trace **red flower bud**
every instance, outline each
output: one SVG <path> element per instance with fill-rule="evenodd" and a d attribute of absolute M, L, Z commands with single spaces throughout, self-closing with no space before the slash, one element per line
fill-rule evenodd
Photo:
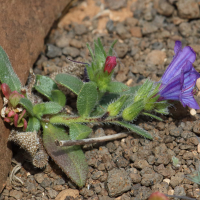
<path fill-rule="evenodd" d="M 116 59 L 116 57 L 114 56 L 107 56 L 104 68 L 104 72 L 106 72 L 107 70 L 108 74 L 110 74 L 117 64 Z"/>
<path fill-rule="evenodd" d="M 155 192 L 151 194 L 148 200 L 169 200 L 165 195 L 159 192 Z"/>
<path fill-rule="evenodd" d="M 11 91 L 9 87 L 6 83 L 2 83 L 1 86 L 2 91 L 4 95 L 8 100 L 11 93 Z"/>

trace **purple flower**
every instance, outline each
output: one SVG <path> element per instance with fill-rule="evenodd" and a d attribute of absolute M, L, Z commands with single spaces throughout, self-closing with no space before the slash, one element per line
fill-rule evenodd
<path fill-rule="evenodd" d="M 195 70 L 192 64 L 195 60 L 196 59 L 196 55 L 192 48 L 188 46 L 187 46 L 182 49 L 182 46 L 180 41 L 176 41 L 174 49 L 175 55 L 172 61 L 165 72 L 161 79 L 161 85 L 159 89 L 159 92 L 160 96 L 159 101 L 162 100 L 176 100 L 181 102 L 184 107 L 188 106 L 195 109 L 200 109 L 200 108 L 195 99 L 194 98 L 194 92 L 193 92 L 196 82 L 197 79 L 200 78 L 200 74 Z"/>

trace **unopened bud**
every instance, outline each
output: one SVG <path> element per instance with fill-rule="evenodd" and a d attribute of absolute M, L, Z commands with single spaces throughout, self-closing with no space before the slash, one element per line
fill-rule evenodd
<path fill-rule="evenodd" d="M 137 117 L 144 108 L 144 104 L 143 100 L 138 100 L 140 101 L 135 102 L 130 106 L 125 109 L 124 110 L 122 114 L 123 119 L 127 121 L 131 121 Z"/>
<path fill-rule="evenodd" d="M 107 70 L 108 74 L 110 74 L 117 64 L 116 59 L 116 57 L 114 56 L 107 56 L 106 59 L 104 68 L 104 72 L 106 72 Z"/>
<path fill-rule="evenodd" d="M 119 113 L 121 109 L 128 97 L 127 95 L 124 95 L 122 96 L 117 100 L 109 105 L 107 109 L 107 112 L 108 110 L 110 116 L 115 116 Z"/>
<path fill-rule="evenodd" d="M 1 88 L 4 95 L 7 99 L 8 99 L 11 93 L 11 91 L 9 87 L 6 83 L 2 83 L 4 84 L 1 84 Z"/>

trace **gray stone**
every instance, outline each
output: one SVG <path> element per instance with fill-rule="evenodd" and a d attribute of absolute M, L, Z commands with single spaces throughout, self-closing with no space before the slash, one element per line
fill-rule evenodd
<path fill-rule="evenodd" d="M 80 55 L 80 53 L 79 49 L 78 49 L 74 47 L 65 47 L 62 51 L 63 54 L 67 56 L 70 56 L 74 58 Z"/>
<path fill-rule="evenodd" d="M 51 44 L 47 44 L 46 49 L 47 53 L 46 51 L 46 55 L 50 58 L 54 58 L 62 55 L 62 53 L 61 49 Z"/>
<path fill-rule="evenodd" d="M 83 24 L 76 24 L 74 27 L 75 34 L 78 35 L 82 35 L 86 33 L 87 33 L 87 29 L 85 25 Z"/>
<path fill-rule="evenodd" d="M 192 33 L 192 31 L 190 23 L 184 22 L 180 24 L 178 29 L 179 29 L 180 34 L 184 37 L 189 37 Z"/>
<path fill-rule="evenodd" d="M 154 24 L 149 22 L 145 22 L 143 25 L 142 30 L 142 34 L 146 35 L 152 33 L 156 32 L 158 29 L 158 27 L 154 25 Z"/>
<path fill-rule="evenodd" d="M 46 191 L 47 189 L 47 194 L 49 195 L 51 199 L 55 198 L 58 194 L 59 193 L 51 188 L 47 188 Z"/>
<path fill-rule="evenodd" d="M 167 16 L 171 16 L 174 10 L 174 7 L 169 3 L 167 2 L 169 1 L 163 0 L 155 0 L 154 2 L 154 6 L 158 13 L 160 13 L 162 15 Z"/>
<path fill-rule="evenodd" d="M 108 20 L 108 22 L 106 24 L 106 28 L 109 33 L 112 33 L 114 30 L 114 24 L 112 20 Z"/>
<path fill-rule="evenodd" d="M 197 2 L 195 1 L 197 0 L 179 0 L 178 2 L 177 0 L 176 6 L 177 4 L 178 13 L 179 17 L 186 19 L 200 18 L 199 13 L 199 7 Z"/>
<path fill-rule="evenodd" d="M 44 188 L 49 187 L 51 185 L 52 181 L 48 178 L 44 178 L 44 179 L 40 185 Z"/>
<path fill-rule="evenodd" d="M 24 194 L 20 191 L 15 190 L 11 190 L 10 192 L 10 196 L 15 198 L 16 199 L 22 199 L 23 195 Z"/>
<path fill-rule="evenodd" d="M 176 186 L 174 189 L 174 195 L 181 196 L 186 196 L 186 193 L 184 187 L 180 186 Z"/>
<path fill-rule="evenodd" d="M 107 186 L 109 195 L 109 196 L 114 197 L 118 196 L 119 195 L 124 193 L 125 192 L 130 190 L 131 188 L 131 180 L 127 172 L 123 169 L 114 169 L 108 172 Z"/>
<path fill-rule="evenodd" d="M 109 9 L 113 10 L 117 10 L 121 8 L 126 7 L 127 3 L 127 0 L 105 0 L 105 4 L 108 8 Z"/>
<path fill-rule="evenodd" d="M 43 179 L 44 181 L 44 173 L 37 173 L 39 174 L 35 174 L 34 177 L 35 179 L 39 184 L 42 183 Z"/>
<path fill-rule="evenodd" d="M 119 42 L 115 45 L 115 49 L 116 53 L 119 58 L 122 58 L 127 54 L 128 50 L 128 45 L 127 45 L 123 43 L 119 43 Z"/>
<path fill-rule="evenodd" d="M 157 183 L 161 183 L 161 182 L 163 178 L 164 177 L 160 174 L 153 172 L 155 173 L 148 174 L 144 174 L 142 177 L 141 184 L 145 186 L 149 186 L 153 185 Z"/>
<path fill-rule="evenodd" d="M 121 38 L 123 39 L 130 38 L 130 34 L 126 27 L 126 25 L 125 27 L 123 23 L 118 23 L 116 26 L 116 32 L 120 37 Z"/>

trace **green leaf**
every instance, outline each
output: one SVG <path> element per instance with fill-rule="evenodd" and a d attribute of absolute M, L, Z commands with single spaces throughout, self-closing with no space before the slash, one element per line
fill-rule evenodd
<path fill-rule="evenodd" d="M 21 88 L 21 83 L 18 77 L 14 71 L 8 57 L 6 53 L 0 45 L 0 79 L 1 83 L 6 83 L 12 91 L 16 91 L 20 92 Z"/>
<path fill-rule="evenodd" d="M 70 138 L 72 140 L 79 140 L 87 138 L 88 136 L 92 131 L 92 129 L 85 125 L 77 124 L 78 123 L 74 123 L 69 126 L 70 130 L 69 128 Z"/>
<path fill-rule="evenodd" d="M 119 93 L 124 92 L 129 90 L 129 87 L 124 84 L 120 82 L 110 82 L 108 86 L 107 91 L 111 93 Z"/>
<path fill-rule="evenodd" d="M 68 74 L 57 74 L 55 78 L 56 82 L 66 87 L 72 91 L 76 94 L 78 95 L 78 93 L 79 93 L 82 86 L 83 86 L 83 82 L 79 79 L 76 77 L 72 76 Z"/>
<path fill-rule="evenodd" d="M 29 99 L 25 98 L 21 98 L 19 102 L 20 106 L 21 104 L 31 116 L 34 116 L 33 110 L 33 106 L 31 101 Z"/>
<path fill-rule="evenodd" d="M 115 44 L 116 44 L 118 40 L 115 40 L 111 45 L 108 52 L 108 56 L 112 56 L 113 52 L 113 48 Z"/>
<path fill-rule="evenodd" d="M 43 140 L 45 148 L 48 153 L 58 166 L 69 176 L 72 181 L 76 183 L 79 187 L 83 187 L 85 185 L 87 177 L 88 170 L 88 166 L 83 152 L 79 146 L 63 147 L 56 146 L 55 141 L 56 140 L 69 140 L 69 137 L 64 128 L 60 127 L 53 126 L 52 124 L 48 124 L 42 123 L 43 129 Z"/>
<path fill-rule="evenodd" d="M 63 107 L 65 106 L 66 102 L 66 97 L 64 93 L 62 91 L 58 90 L 52 90 L 51 95 L 51 100 L 58 103 L 59 104 Z"/>
<path fill-rule="evenodd" d="M 81 89 L 81 90 L 78 96 L 77 101 L 77 108 L 80 116 L 87 117 L 88 117 L 92 110 L 94 108 L 98 98 L 98 94 L 96 86 L 97 85 L 93 82 L 87 82 L 89 83 L 85 83 Z"/>
<path fill-rule="evenodd" d="M 34 86 L 37 91 L 45 96 L 49 99 L 51 100 L 52 90 L 57 90 L 58 88 L 55 82 L 50 78 L 46 76 L 38 75 L 36 75 L 36 82 L 35 86 Z"/>
<path fill-rule="evenodd" d="M 35 130 L 37 133 L 40 129 L 40 125 L 41 127 L 40 122 L 36 117 L 29 117 L 28 125 L 26 131 L 29 132 L 33 132 Z"/>
<path fill-rule="evenodd" d="M 99 37 L 97 40 L 99 48 L 100 48 L 102 53 L 103 53 L 105 58 L 107 57 L 106 53 L 100 39 Z"/>
<path fill-rule="evenodd" d="M 96 60 L 95 60 L 97 63 L 96 67 L 99 67 L 100 69 L 103 68 L 103 67 L 105 63 L 106 58 L 104 54 L 101 49 L 96 42 L 94 42 L 95 50 L 95 56 Z"/>
<path fill-rule="evenodd" d="M 61 111 L 62 107 L 61 105 L 55 102 L 48 102 L 44 103 L 37 104 L 33 107 L 33 111 L 34 115 L 38 117 L 40 119 L 43 115 L 50 114 L 56 114 Z"/>
<path fill-rule="evenodd" d="M 87 47 L 92 57 L 92 60 L 94 60 L 94 55 L 92 50 L 90 46 L 88 45 L 90 44 L 86 44 Z"/>
<path fill-rule="evenodd" d="M 134 132 L 144 137 L 149 139 L 153 139 L 153 137 L 149 134 L 151 133 L 149 133 L 143 129 L 133 124 L 131 124 L 124 122 L 115 122 L 118 124 L 128 129 L 129 129 Z"/>
<path fill-rule="evenodd" d="M 162 118 L 159 117 L 155 115 L 148 113 L 143 112 L 142 114 L 156 119 L 160 121 L 163 121 Z"/>

